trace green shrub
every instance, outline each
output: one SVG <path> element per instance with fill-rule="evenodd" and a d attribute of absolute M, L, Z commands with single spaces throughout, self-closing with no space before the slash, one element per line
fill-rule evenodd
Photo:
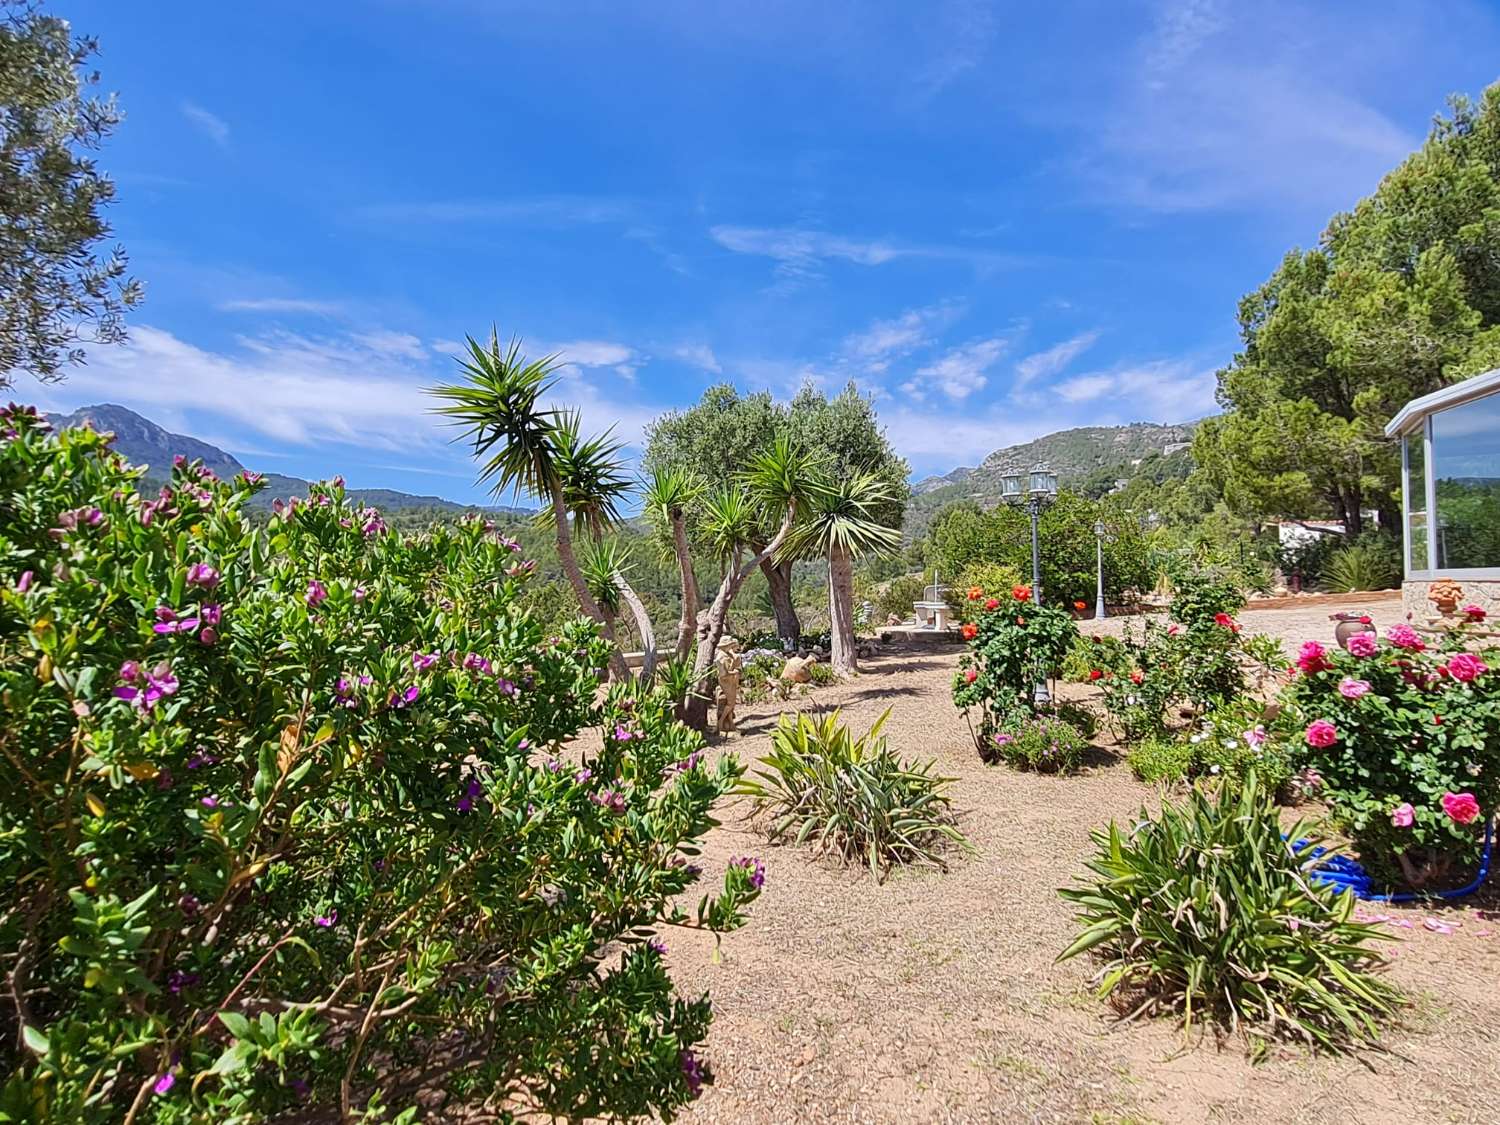
<path fill-rule="evenodd" d="M 971 610 L 969 593 L 978 588 L 982 598 L 1002 598 L 1008 596 L 1013 587 L 1022 583 L 1021 571 L 1013 565 L 985 562 L 973 562 L 962 568 L 956 579 L 947 584 L 945 597 L 951 607 L 961 615 Z"/>
<path fill-rule="evenodd" d="M 1167 737 L 1153 736 L 1144 738 L 1130 747 L 1127 753 L 1127 764 L 1141 781 L 1154 784 L 1172 784 L 1186 780 L 1192 775 L 1194 763 L 1193 747 L 1185 740 Z"/>
<path fill-rule="evenodd" d="M 1011 730 L 997 732 L 992 737 L 993 755 L 1015 768 L 1042 772 L 1068 774 L 1077 770 L 1090 745 L 1078 729 L 1063 719 L 1054 717 L 1039 717 L 1024 721 Z"/>
<path fill-rule="evenodd" d="M 1401 543 L 1397 537 L 1377 533 L 1364 536 L 1331 552 L 1322 569 L 1320 584 L 1323 590 L 1333 593 L 1342 593 L 1389 589 L 1400 585 L 1402 574 Z"/>
<path fill-rule="evenodd" d="M 889 616 L 894 616 L 903 621 L 913 617 L 915 603 L 922 600 L 927 583 L 924 575 L 910 574 L 890 579 L 879 591 L 875 598 L 875 603 L 879 616 L 879 623 L 884 623 Z"/>
<path fill-rule="evenodd" d="M 1038 681 L 1054 676 L 1078 634 L 1076 623 L 1066 611 L 1051 605 L 1039 606 L 1032 601 L 1031 587 L 1018 584 L 1001 596 L 984 597 L 979 587 L 968 592 L 973 597 L 966 602 L 971 620 L 964 622 L 962 634 L 971 647 L 961 659 L 952 684 L 953 701 L 963 711 L 981 757 L 993 754 L 995 734 L 1013 729 L 1018 721 L 1037 708 L 1033 692 Z"/>
<path fill-rule="evenodd" d="M 1090 674 L 1097 669 L 1113 668 L 1124 663 L 1125 649 L 1121 639 L 1110 636 L 1092 636 L 1079 634 L 1074 640 L 1063 660 L 1060 671 L 1061 678 L 1071 682 L 1089 682 L 1098 678 Z"/>
<path fill-rule="evenodd" d="M 1096 978 L 1100 997 L 1112 999 L 1130 1015 L 1175 1013 L 1187 1034 L 1207 1020 L 1221 1033 L 1237 1031 L 1246 1036 L 1252 1057 L 1260 1058 L 1276 1040 L 1298 1040 L 1310 1046 L 1337 1051 L 1376 1043 L 1381 1023 L 1403 1002 L 1397 990 L 1376 974 L 1384 963 L 1370 943 L 1381 936 L 1375 926 L 1353 922 L 1354 896 L 1314 884 L 1288 841 L 1313 838 L 1308 825 L 1298 824 L 1283 832 L 1278 810 L 1252 773 L 1242 787 L 1221 786 L 1211 795 L 1195 789 L 1181 806 L 1166 803 L 1155 820 L 1143 809 L 1139 824 L 1127 833 L 1116 824 L 1092 833 L 1097 852 L 1087 865 L 1097 879 L 1060 893 L 1076 906 L 1083 931 L 1059 959 L 1090 952 L 1105 960 Z"/>
<path fill-rule="evenodd" d="M 614 691 L 596 704 L 606 646 L 575 613 L 549 634 L 519 604 L 533 568 L 478 519 L 402 537 L 333 482 L 258 525 L 245 516 L 254 481 L 218 482 L 198 464 L 179 464 L 160 494 L 138 495 L 133 472 L 88 429 L 49 435 L 34 415 L 12 408 L 0 421 L 0 741 L 9 764 L 0 795 L 0 947 L 11 953 L 0 1119 L 66 1123 L 146 1119 L 159 1122 L 353 1118 L 376 1092 L 403 1100 L 415 1089 L 500 1092 L 560 1118 L 669 1116 L 696 1091 L 710 1004 L 680 997 L 650 936 L 669 925 L 730 929 L 759 888 L 758 870 L 737 863 L 691 916 L 677 905 L 700 876 L 689 860 L 741 769 L 732 759 L 705 761 L 700 737 L 675 722 L 668 693 Z M 606 733 L 597 756 L 566 748 L 584 726 Z"/>
<path fill-rule="evenodd" d="M 933 774 L 932 763 L 902 761 L 889 747 L 881 732 L 889 713 L 888 709 L 865 734 L 855 738 L 841 722 L 839 710 L 818 718 L 804 713 L 783 716 L 772 738 L 772 751 L 738 790 L 753 801 L 754 812 L 768 814 L 767 831 L 772 842 L 811 843 L 817 854 L 833 854 L 846 863 L 862 863 L 882 882 L 893 865 L 927 865 L 947 870 L 943 852 L 948 845 L 969 846 L 954 824 L 946 790 L 952 779 Z"/>
<path fill-rule="evenodd" d="M 830 664 L 820 663 L 810 665 L 807 669 L 810 677 L 810 685 L 819 687 L 830 686 L 841 682 L 839 677 Z"/>
<path fill-rule="evenodd" d="M 743 666 L 741 674 L 741 687 L 740 700 L 750 704 L 759 703 L 771 698 L 786 698 L 789 693 L 789 686 L 779 679 L 785 666 L 785 658 L 761 652 Z"/>
<path fill-rule="evenodd" d="M 1299 673 L 1287 686 L 1276 731 L 1293 769 L 1311 771 L 1317 795 L 1329 804 L 1370 870 L 1418 886 L 1441 885 L 1455 864 L 1471 863 L 1479 854 L 1483 824 L 1500 809 L 1500 672 L 1492 671 L 1485 660 L 1463 650 L 1473 627 L 1464 623 L 1442 636 L 1443 650 L 1434 651 L 1410 625 L 1393 625 L 1383 642 L 1368 633 L 1351 639 L 1352 652 L 1307 641 L 1296 656 Z"/>

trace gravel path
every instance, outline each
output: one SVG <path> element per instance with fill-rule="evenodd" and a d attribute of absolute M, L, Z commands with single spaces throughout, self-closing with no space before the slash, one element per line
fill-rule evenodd
<path fill-rule="evenodd" d="M 706 842 L 706 868 L 711 871 L 741 853 L 767 859 L 768 886 L 747 927 L 725 938 L 716 961 L 712 941 L 691 933 L 669 934 L 669 964 L 688 992 L 709 988 L 717 1012 L 707 1052 L 718 1080 L 689 1111 L 688 1120 L 707 1122 L 1323 1122 L 1500 1121 L 1500 916 L 1495 895 L 1443 913 L 1457 932 L 1441 936 L 1422 928 L 1430 912 L 1390 908 L 1401 943 L 1391 972 L 1416 1003 L 1389 1041 L 1392 1053 L 1365 1060 L 1311 1058 L 1293 1051 L 1252 1069 L 1237 1043 L 1203 1042 L 1184 1050 L 1174 1027 L 1161 1021 L 1117 1029 L 1088 991 L 1086 962 L 1053 963 L 1073 931 L 1070 913 L 1054 892 L 1081 873 L 1090 829 L 1156 800 L 1111 753 L 1080 777 L 1043 777 L 982 765 L 948 691 L 958 651 L 934 649 L 876 658 L 856 681 L 820 691 L 797 706 L 842 706 L 846 720 L 862 728 L 889 706 L 888 736 L 904 753 L 933 758 L 954 778 L 953 795 L 976 854 L 955 859 L 951 872 L 900 872 L 883 885 L 789 847 L 771 848 L 732 809 Z M 1327 606 L 1245 612 L 1244 627 L 1292 641 L 1331 637 Z M 748 763 L 765 752 L 780 704 L 743 709 L 740 732 L 725 742 Z M 1399 620 L 1400 602 L 1386 598 L 1362 607 L 1382 626 Z M 1065 696 L 1088 699 L 1089 688 L 1065 684 Z"/>

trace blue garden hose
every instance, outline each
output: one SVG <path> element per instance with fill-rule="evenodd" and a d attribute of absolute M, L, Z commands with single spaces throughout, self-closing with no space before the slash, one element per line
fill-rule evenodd
<path fill-rule="evenodd" d="M 1430 898 L 1453 899 L 1466 896 L 1476 891 L 1487 879 L 1492 855 L 1494 822 L 1489 820 L 1485 826 L 1484 844 L 1480 864 L 1475 878 L 1465 887 L 1447 891 L 1378 893 L 1372 890 L 1373 880 L 1358 862 L 1345 855 L 1336 855 L 1310 873 L 1310 879 L 1337 890 L 1351 890 L 1357 898 L 1368 901 L 1392 903 L 1400 903 Z M 1324 855 L 1328 849 L 1314 846 L 1308 854 L 1315 859 Z M 1295 851 L 1300 852 L 1308 848 L 1309 841 L 1299 839 L 1293 846 Z"/>

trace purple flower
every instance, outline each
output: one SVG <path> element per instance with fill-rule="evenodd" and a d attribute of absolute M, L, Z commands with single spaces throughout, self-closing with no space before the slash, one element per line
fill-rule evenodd
<path fill-rule="evenodd" d="M 653 937 L 646 943 L 648 947 L 659 955 L 665 956 L 667 952 L 667 947 L 665 943 L 658 938 Z"/>
<path fill-rule="evenodd" d="M 418 684 L 413 684 L 401 694 L 392 693 L 389 700 L 389 706 L 399 709 L 403 709 L 416 701 L 420 694 L 420 688 Z"/>
<path fill-rule="evenodd" d="M 165 635 L 181 633 L 192 633 L 196 631 L 200 622 L 198 617 L 179 618 L 176 611 L 166 606 L 158 606 L 155 612 L 157 620 L 152 627 L 155 633 Z"/>
<path fill-rule="evenodd" d="M 591 768 L 584 767 L 575 772 L 574 777 L 575 784 L 584 784 L 592 778 L 593 774 Z"/>
<path fill-rule="evenodd" d="M 336 475 L 331 482 L 332 485 L 337 488 L 345 488 L 345 479 L 340 475 Z"/>
<path fill-rule="evenodd" d="M 690 1093 L 690 1097 L 695 1098 L 700 1095 L 704 1082 L 704 1074 L 701 1062 L 691 1050 L 685 1050 L 680 1053 L 679 1064 Z"/>
<path fill-rule="evenodd" d="M 167 986 L 170 992 L 177 994 L 187 988 L 193 987 L 199 982 L 200 978 L 198 974 L 175 969 L 168 974 L 167 981 Z"/>
<path fill-rule="evenodd" d="M 205 626 L 218 626 L 221 620 L 222 608 L 215 603 L 201 606 L 199 613 L 200 619 Z"/>
<path fill-rule="evenodd" d="M 758 890 L 763 887 L 765 880 L 765 865 L 761 859 L 753 857 L 740 857 L 729 860 L 729 868 L 744 868 L 751 872 L 749 879 L 751 887 Z"/>
<path fill-rule="evenodd" d="M 189 893 L 185 893 L 179 898 L 178 905 L 180 911 L 187 917 L 194 917 L 198 912 L 201 905 L 197 897 Z"/>
<path fill-rule="evenodd" d="M 197 769 L 216 764 L 218 760 L 217 757 L 200 749 L 189 758 L 186 764 L 189 769 Z"/>
<path fill-rule="evenodd" d="M 353 598 L 356 603 L 363 602 L 367 596 L 366 588 L 362 586 L 356 586 L 353 591 Z"/>
<path fill-rule="evenodd" d="M 202 798 L 200 803 L 206 808 L 211 810 L 217 808 L 219 803 L 217 797 L 213 795 L 209 795 Z"/>
<path fill-rule="evenodd" d="M 133 660 L 126 660 L 121 665 L 118 673 L 119 679 L 125 682 L 133 682 L 139 679 L 141 675 L 141 670 L 139 664 Z"/>
<path fill-rule="evenodd" d="M 217 640 L 217 631 L 210 627 L 202 629 L 199 635 L 199 639 L 202 644 L 206 646 L 213 646 Z"/>
<path fill-rule="evenodd" d="M 418 652 L 413 654 L 411 660 L 414 668 L 419 671 L 425 670 L 431 667 L 439 661 L 439 654 L 435 653 L 430 654 L 426 654 Z"/>
<path fill-rule="evenodd" d="M 336 910 L 331 910 L 327 916 L 316 916 L 313 920 L 315 925 L 325 928 L 331 927 L 337 922 L 338 914 Z"/>
<path fill-rule="evenodd" d="M 457 801 L 456 808 L 461 813 L 467 813 L 473 809 L 475 801 L 482 793 L 482 788 L 477 778 L 471 777 L 467 785 L 464 795 Z"/>
<path fill-rule="evenodd" d="M 161 698 L 175 694 L 179 686 L 178 680 L 172 675 L 169 665 L 165 662 L 159 664 L 143 675 L 138 665 L 128 660 L 121 668 L 121 679 L 127 679 L 125 673 L 129 670 L 132 674 L 126 682 L 115 688 L 113 693 L 116 697 L 130 702 L 143 713 L 149 712 Z"/>
<path fill-rule="evenodd" d="M 561 767 L 561 762 L 556 758 L 550 758 L 545 764 L 545 769 L 549 772 L 555 773 L 560 771 Z"/>
<path fill-rule="evenodd" d="M 374 510 L 362 525 L 362 533 L 367 539 L 386 531 L 386 524 Z"/>
<path fill-rule="evenodd" d="M 175 468 L 184 468 L 188 462 L 187 458 L 183 454 L 174 455 L 172 463 Z"/>
<path fill-rule="evenodd" d="M 605 788 L 591 795 L 590 800 L 607 810 L 616 813 L 623 813 L 627 807 L 627 803 L 623 794 L 611 788 Z"/>
<path fill-rule="evenodd" d="M 305 596 L 306 604 L 313 609 L 318 606 L 328 597 L 328 592 L 320 581 L 313 579 L 308 584 Z"/>
<path fill-rule="evenodd" d="M 703 750 L 695 750 L 684 759 L 670 764 L 662 770 L 662 777 L 669 778 L 691 771 L 696 768 L 702 760 Z"/>
<path fill-rule="evenodd" d="M 251 485 L 259 483 L 263 478 L 262 473 L 245 470 L 239 474 L 241 480 L 245 483 Z"/>
<path fill-rule="evenodd" d="M 221 580 L 221 576 L 215 568 L 206 564 L 194 563 L 187 568 L 186 580 L 188 584 L 201 586 L 207 589 L 212 589 L 218 586 Z"/>
<path fill-rule="evenodd" d="M 466 654 L 461 665 L 466 669 L 490 674 L 493 670 L 490 661 L 476 653 L 471 652 Z"/>
<path fill-rule="evenodd" d="M 497 682 L 498 688 L 503 695 L 509 696 L 513 696 L 517 693 L 516 685 L 508 679 L 500 677 Z"/>
<path fill-rule="evenodd" d="M 156 1081 L 153 1088 L 156 1095 L 161 1096 L 166 1094 L 171 1090 L 175 1083 L 175 1076 L 169 1071 L 160 1076 Z"/>
<path fill-rule="evenodd" d="M 16 584 L 16 592 L 23 594 L 27 593 L 33 584 L 34 574 L 30 569 L 22 573 Z"/>

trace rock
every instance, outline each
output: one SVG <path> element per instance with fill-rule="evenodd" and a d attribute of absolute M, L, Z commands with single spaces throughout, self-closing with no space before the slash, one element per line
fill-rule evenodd
<path fill-rule="evenodd" d="M 817 663 L 817 656 L 809 656 L 805 658 L 795 657 L 788 660 L 781 674 L 781 679 L 788 682 L 799 683 L 811 683 L 811 666 Z"/>

